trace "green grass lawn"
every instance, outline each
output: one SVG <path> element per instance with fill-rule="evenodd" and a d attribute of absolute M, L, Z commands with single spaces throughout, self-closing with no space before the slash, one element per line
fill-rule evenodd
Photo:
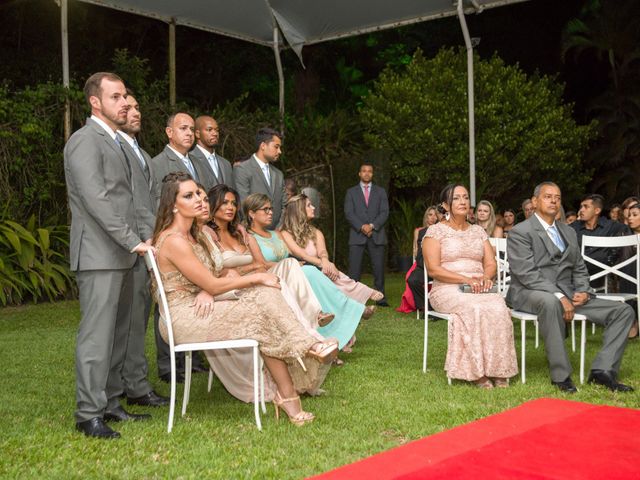
<path fill-rule="evenodd" d="M 417 321 L 414 314 L 399 314 L 391 308 L 382 309 L 359 327 L 354 353 L 342 356 L 347 364 L 331 371 L 324 385 L 327 393 L 324 397 L 303 399 L 304 407 L 316 414 L 316 422 L 299 428 L 285 422 L 276 423 L 271 404 L 263 418 L 263 432 L 255 428 L 252 406 L 235 400 L 217 382 L 211 395 L 206 392 L 207 375 L 195 375 L 187 415 L 180 418 L 178 401 L 174 432 L 166 434 L 167 408 L 130 407 L 132 411 L 153 413 L 151 422 L 114 424 L 123 437 L 114 441 L 89 439 L 74 430 L 74 350 L 79 311 L 77 301 L 0 309 L 0 351 L 3 376 L 0 392 L 0 478 L 300 478 L 317 474 L 414 440 L 490 415 L 540 397 L 567 398 L 550 385 L 543 346 L 533 348 L 533 327 L 528 328 L 527 384 L 522 385 L 516 376 L 510 389 L 481 390 L 457 381 L 448 387 L 444 370 L 446 323 L 441 321 L 430 323 L 430 371 L 422 374 L 423 321 Z M 585 385 L 570 400 L 635 408 L 640 407 L 640 393 L 616 394 L 597 386 Z M 632 341 L 628 344 L 620 377 L 640 390 L 640 342 Z M 157 379 L 151 330 L 146 340 L 152 380 L 160 393 L 168 395 L 168 386 Z M 387 294 L 396 307 L 404 286 L 401 275 L 390 275 L 387 280 Z M 601 342 L 601 329 L 587 337 L 587 368 Z M 571 354 L 577 383 L 579 353 Z M 515 324 L 516 346 L 519 355 L 519 323 Z M 180 402 L 182 389 L 177 389 Z"/>

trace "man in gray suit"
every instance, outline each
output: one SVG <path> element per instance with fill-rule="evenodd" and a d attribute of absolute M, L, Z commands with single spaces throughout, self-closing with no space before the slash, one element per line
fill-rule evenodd
<path fill-rule="evenodd" d="M 155 178 L 159 186 L 162 185 L 162 180 L 168 173 L 180 171 L 190 174 L 195 181 L 203 184 L 212 183 L 208 167 L 203 164 L 198 160 L 189 156 L 189 152 L 194 142 L 194 121 L 192 117 L 185 113 L 177 113 L 172 115 L 168 118 L 165 131 L 169 141 L 162 152 L 152 159 L 152 164 Z M 157 200 L 158 202 L 161 188 L 157 188 Z"/>
<path fill-rule="evenodd" d="M 589 276 L 582 258 L 575 231 L 570 227 L 555 220 L 561 204 L 561 189 L 553 182 L 544 182 L 536 187 L 532 199 L 535 212 L 529 219 L 516 225 L 509 233 L 507 247 L 511 278 L 511 283 L 506 299 L 514 309 L 537 314 L 545 346 L 552 383 L 564 392 L 573 393 L 577 390 L 570 377 L 572 370 L 564 343 L 567 322 L 571 322 L 575 313 L 584 314 L 590 321 L 604 326 L 603 347 L 594 359 L 588 382 L 603 385 L 613 391 L 633 391 L 631 387 L 618 382 L 617 378 L 629 331 L 634 319 L 634 312 L 630 305 L 596 298 L 589 284 Z"/>
<path fill-rule="evenodd" d="M 384 251 L 387 240 L 384 226 L 388 218 L 389 212 L 388 200 L 386 192 L 383 188 L 372 183 L 373 173 L 373 165 L 364 162 L 360 167 L 359 172 L 360 183 L 348 190 L 345 197 L 344 208 L 345 216 L 350 224 L 349 249 L 349 276 L 358 282 L 361 277 L 363 256 L 366 247 L 370 257 L 373 271 L 375 289 L 384 294 Z M 382 298 L 376 302 L 381 306 L 388 306 L 386 299 Z"/>
<path fill-rule="evenodd" d="M 124 388 L 128 404 L 151 406 L 162 406 L 169 404 L 169 399 L 156 394 L 148 380 L 148 364 L 145 354 L 145 337 L 151 305 L 150 280 L 143 257 L 138 257 L 133 268 L 133 298 L 131 316 L 131 323 L 122 373 Z M 141 114 L 138 102 L 129 91 L 127 101 L 129 106 L 127 120 L 118 133 L 122 147 L 131 167 L 134 203 L 138 229 L 141 239 L 148 242 L 152 240 L 156 217 L 156 190 L 158 186 L 152 172 L 151 157 L 138 144 L 136 136 L 141 131 Z M 156 329 L 156 336 L 160 335 Z"/>
<path fill-rule="evenodd" d="M 194 141 L 194 132 L 195 126 L 193 118 L 185 113 L 175 113 L 168 118 L 165 132 L 169 141 L 162 152 L 151 160 L 152 171 L 158 188 L 155 189 L 156 199 L 156 208 L 160 197 L 162 182 L 163 178 L 169 173 L 179 171 L 190 174 L 195 181 L 205 185 L 213 182 L 208 167 L 195 158 L 191 157 L 189 153 Z M 154 313 L 154 325 L 156 333 L 157 361 L 158 375 L 160 379 L 166 382 L 170 382 L 170 349 L 168 345 L 158 334 L 159 314 L 157 307 Z M 180 383 L 184 381 L 184 377 L 180 371 L 183 367 L 184 354 L 177 355 L 177 381 Z M 192 367 L 194 372 L 204 372 L 209 371 L 201 363 L 198 356 L 194 355 Z"/>
<path fill-rule="evenodd" d="M 209 116 L 201 116 L 195 119 L 195 133 L 196 145 L 189 154 L 192 159 L 196 159 L 200 164 L 207 167 L 209 174 L 207 181 L 202 183 L 207 191 L 217 184 L 225 184 L 235 189 L 232 166 L 228 160 L 217 154 L 215 150 L 218 145 L 219 139 L 219 129 L 217 121 Z"/>
<path fill-rule="evenodd" d="M 121 79 L 113 73 L 100 72 L 90 76 L 83 89 L 92 114 L 86 125 L 71 136 L 64 149 L 64 167 L 71 213 L 70 256 L 71 270 L 76 272 L 81 312 L 76 351 L 76 428 L 88 436 L 103 438 L 116 438 L 121 436 L 103 422 L 108 421 L 140 420 L 150 416 L 129 414 L 120 406 L 119 397 L 123 393 L 122 368 L 126 347 L 131 317 L 134 266 L 138 255 L 142 255 L 152 247 L 141 239 L 137 224 L 130 165 L 117 139 L 116 129 L 126 122 L 128 106 L 126 89 Z"/>
<path fill-rule="evenodd" d="M 256 152 L 251 158 L 235 166 L 233 171 L 236 188 L 242 201 L 251 194 L 260 193 L 267 195 L 271 199 L 273 211 L 273 219 L 270 228 L 275 228 L 279 223 L 286 200 L 283 173 L 272 164 L 277 161 L 281 154 L 282 137 L 280 133 L 270 128 L 263 128 L 258 131 L 256 137 Z"/>

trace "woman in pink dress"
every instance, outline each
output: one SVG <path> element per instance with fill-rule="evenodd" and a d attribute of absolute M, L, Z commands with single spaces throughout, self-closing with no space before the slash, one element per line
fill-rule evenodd
<path fill-rule="evenodd" d="M 507 387 L 509 378 L 517 374 L 518 370 L 513 335 L 513 327 L 510 313 L 501 295 L 490 293 L 496 271 L 494 254 L 486 233 L 482 227 L 469 224 L 466 220 L 470 202 L 467 190 L 463 185 L 449 184 L 441 194 L 441 206 L 446 212 L 444 220 L 428 229 L 422 245 L 423 252 L 429 275 L 434 281 L 428 300 L 437 312 L 451 314 L 445 369 L 449 377 L 474 382 L 479 388 Z M 460 288 L 467 284 L 472 293 L 464 293 Z"/>
<path fill-rule="evenodd" d="M 382 299 L 384 295 L 362 283 L 356 281 L 339 271 L 333 263 L 329 261 L 324 235 L 309 222 L 315 217 L 315 208 L 305 194 L 293 196 L 287 203 L 283 216 L 281 233 L 287 247 L 293 256 L 309 264 L 317 266 L 327 277 L 331 279 L 344 294 L 360 303 L 364 304 L 369 300 L 377 301 Z M 373 314 L 374 306 L 367 306 L 362 317 L 367 318 Z"/>

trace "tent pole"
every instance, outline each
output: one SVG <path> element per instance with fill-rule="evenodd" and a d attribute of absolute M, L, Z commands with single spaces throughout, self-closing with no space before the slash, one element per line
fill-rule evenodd
<path fill-rule="evenodd" d="M 64 139 L 66 143 L 71 134 L 71 118 L 69 92 L 70 81 L 69 78 L 69 62 L 68 39 L 68 0 L 61 0 L 59 5 L 61 9 L 61 24 L 62 46 L 62 68 L 63 86 L 66 90 L 64 119 Z"/>
<path fill-rule="evenodd" d="M 273 46 L 279 82 L 279 104 L 280 126 L 280 132 L 284 135 L 284 124 L 285 102 L 284 93 L 285 95 L 285 83 L 280 53 L 279 42 L 279 34 L 277 26 L 274 21 L 273 34 Z"/>
<path fill-rule="evenodd" d="M 175 109 L 176 101 L 176 60 L 175 37 L 175 31 L 176 25 L 175 18 L 172 18 L 169 24 L 169 97 L 171 107 Z"/>
<path fill-rule="evenodd" d="M 474 98 L 474 80 L 473 57 L 473 47 L 467 25 L 463 8 L 464 0 L 458 0 L 457 9 L 457 13 L 463 34 L 465 42 L 467 54 L 468 92 L 468 113 L 469 135 L 469 161 L 470 177 L 469 181 L 470 185 L 470 199 L 472 207 L 476 205 L 476 188 L 475 165 L 475 121 Z"/>

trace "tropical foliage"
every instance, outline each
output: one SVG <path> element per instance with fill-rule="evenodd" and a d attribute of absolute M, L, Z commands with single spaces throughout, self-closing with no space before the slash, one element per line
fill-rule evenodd
<path fill-rule="evenodd" d="M 596 125 L 578 126 L 571 117 L 572 107 L 562 101 L 562 87 L 549 76 L 528 76 L 516 66 L 508 66 L 497 56 L 484 60 L 475 55 L 476 131 L 476 172 L 477 198 L 487 198 L 501 203 L 529 196 L 532 186 L 541 180 L 552 179 L 559 183 L 568 199 L 579 197 L 590 178 L 589 171 L 583 168 L 582 159 Z M 466 56 L 462 50 L 442 49 L 433 59 L 426 59 L 418 49 L 407 68 L 399 71 L 387 69 L 379 77 L 371 94 L 365 100 L 360 114 L 366 130 L 365 138 L 371 146 L 392 152 L 392 181 L 396 187 L 423 186 L 430 191 L 437 191 L 450 180 L 468 183 L 469 173 L 468 146 Z"/>

